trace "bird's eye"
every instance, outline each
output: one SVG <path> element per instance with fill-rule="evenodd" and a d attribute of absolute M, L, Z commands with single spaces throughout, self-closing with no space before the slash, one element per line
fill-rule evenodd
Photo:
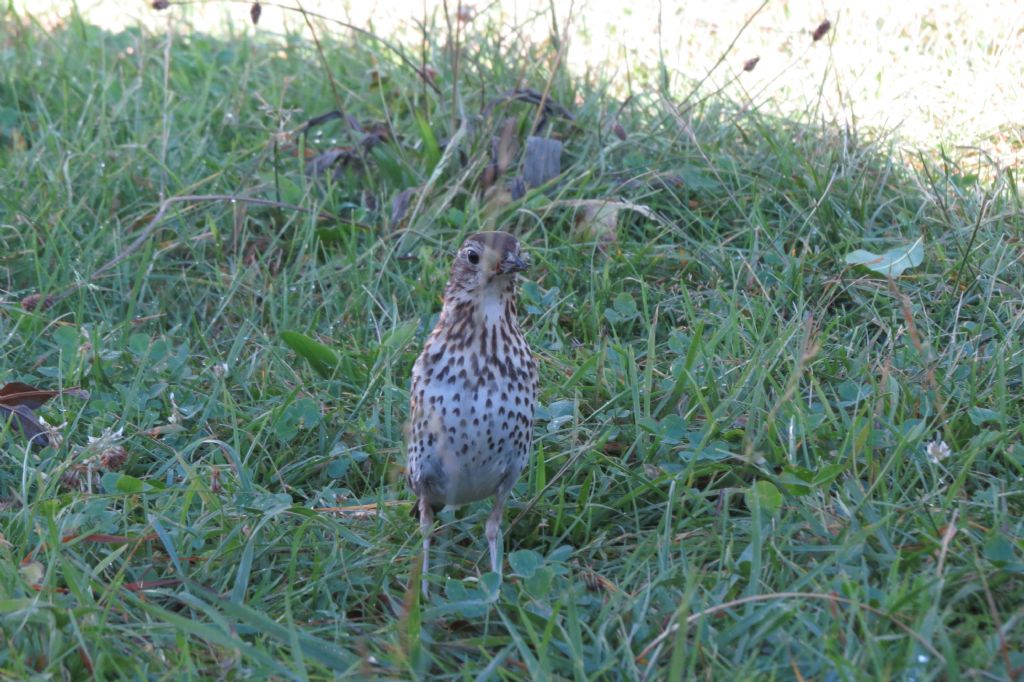
<path fill-rule="evenodd" d="M 480 260 L 480 256 L 479 253 L 471 249 L 466 251 L 466 257 L 469 262 L 474 265 L 478 264 Z"/>

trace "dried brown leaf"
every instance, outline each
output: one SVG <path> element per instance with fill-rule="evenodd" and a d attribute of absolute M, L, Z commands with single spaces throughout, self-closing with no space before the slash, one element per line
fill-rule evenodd
<path fill-rule="evenodd" d="M 484 194 L 482 213 L 485 219 L 491 219 L 503 208 L 513 201 L 512 194 L 508 186 L 503 183 L 498 183 L 487 189 Z"/>
<path fill-rule="evenodd" d="M 9 423 L 12 430 L 19 432 L 26 438 L 32 447 L 45 447 L 50 444 L 49 433 L 45 425 L 41 423 L 28 406 L 24 405 L 17 405 L 9 406 L 0 404 L 0 430 L 5 423 Z"/>
<path fill-rule="evenodd" d="M 504 174 L 512 163 L 518 151 L 518 143 L 516 137 L 518 122 L 516 118 L 510 117 L 505 119 L 502 125 L 500 135 L 496 138 L 492 138 L 493 150 L 493 156 L 499 175 Z"/>
<path fill-rule="evenodd" d="M 418 189 L 414 187 L 405 189 L 394 197 L 391 204 L 390 228 L 395 229 L 405 217 L 410 207 L 412 198 Z"/>
<path fill-rule="evenodd" d="M 0 404 L 8 406 L 24 405 L 34 410 L 44 404 L 50 399 L 58 395 L 62 394 L 85 399 L 89 399 L 89 392 L 77 387 L 65 389 L 61 391 L 41 389 L 21 382 L 11 382 L 0 388 Z"/>
<path fill-rule="evenodd" d="M 535 188 L 543 185 L 560 174 L 560 161 L 562 149 L 562 143 L 558 140 L 533 136 L 529 136 L 527 140 L 523 169 L 523 174 L 527 188 Z"/>
<path fill-rule="evenodd" d="M 32 409 L 36 409 L 58 394 L 58 391 L 48 390 L 43 390 L 21 382 L 11 382 L 0 388 L 0 403 L 9 406 L 24 405 Z"/>
<path fill-rule="evenodd" d="M 524 177 L 521 175 L 517 175 L 508 180 L 507 187 L 513 201 L 515 201 L 526 195 L 526 186 Z"/>
<path fill-rule="evenodd" d="M 625 201 L 590 199 L 588 200 L 561 200 L 552 202 L 551 206 L 565 206 L 575 208 L 576 212 L 573 233 L 579 239 L 586 241 L 597 241 L 604 247 L 617 241 L 617 219 L 621 211 L 633 211 L 653 220 L 660 220 L 654 212 L 647 206 Z"/>
<path fill-rule="evenodd" d="M 24 436 L 33 447 L 44 447 L 52 443 L 49 427 L 36 416 L 33 411 L 55 396 L 63 394 L 88 399 L 89 395 L 87 391 L 76 387 L 58 391 L 41 389 L 21 382 L 11 382 L 0 388 L 0 424 L 9 423 L 11 428 Z"/>
<path fill-rule="evenodd" d="M 170 424 L 164 424 L 153 427 L 143 432 L 143 434 L 151 438 L 158 438 L 169 435 L 182 433 L 186 429 L 182 425 L 175 423 Z"/>
<path fill-rule="evenodd" d="M 489 163 L 484 168 L 480 177 L 480 185 L 485 192 L 493 186 L 498 177 L 497 163 Z"/>
<path fill-rule="evenodd" d="M 352 130 L 362 133 L 363 131 L 362 127 L 358 120 L 353 116 L 344 114 L 340 111 L 334 110 L 311 118 L 302 125 L 299 129 L 300 134 L 308 134 L 309 130 L 334 120 L 344 119 L 347 124 Z"/>
<path fill-rule="evenodd" d="M 617 241 L 617 229 L 619 209 L 615 202 L 595 201 L 581 201 L 575 217 L 574 234 L 578 240 L 590 242 L 597 241 L 602 248 L 606 248 Z"/>
<path fill-rule="evenodd" d="M 358 154 L 354 151 L 352 147 L 333 147 L 315 156 L 305 164 L 305 172 L 307 176 L 314 177 L 318 177 L 331 168 L 339 164 L 343 166 L 349 162 L 358 158 Z"/>

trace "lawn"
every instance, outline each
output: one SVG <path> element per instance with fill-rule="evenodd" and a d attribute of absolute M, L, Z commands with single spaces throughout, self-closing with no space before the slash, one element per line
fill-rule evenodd
<path fill-rule="evenodd" d="M 162 26 L 106 30 L 67 10 L 59 22 L 0 7 L 0 381 L 57 393 L 47 400 L 0 395 L 0 415 L 22 410 L 0 435 L 0 674 L 9 679 L 409 679 L 1012 679 L 1024 672 L 1024 250 L 1020 125 L 1008 119 L 959 147 L 944 132 L 911 147 L 898 132 L 744 92 L 746 55 L 722 51 L 730 85 L 652 63 L 606 72 L 572 68 L 572 21 L 557 2 L 546 40 L 527 40 L 484 8 L 467 22 L 432 11 L 419 38 L 382 36 L 313 18 L 286 31 L 248 27 L 249 6 L 237 3 L 234 29 L 194 31 L 174 6 Z M 520 319 L 541 367 L 534 455 L 505 512 L 505 579 L 488 572 L 484 503 L 442 514 L 429 600 L 418 592 L 419 532 L 402 474 L 409 371 L 437 315 L 451 257 L 464 235 L 498 227 L 518 234 L 533 260 L 520 288 Z M 857 26 L 838 21 L 815 40 L 816 14 L 787 37 L 810 62 L 820 58 L 819 94 L 830 88 L 829 49 Z M 526 148 L 531 136 L 562 143 L 557 175 L 526 183 L 539 166 Z M 943 67 L 968 57 L 937 50 Z M 997 53 L 978 41 L 977 59 Z"/>

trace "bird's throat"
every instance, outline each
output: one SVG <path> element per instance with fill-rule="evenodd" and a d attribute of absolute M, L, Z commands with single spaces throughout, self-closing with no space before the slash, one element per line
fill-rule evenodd
<path fill-rule="evenodd" d="M 485 356 L 497 352 L 500 340 L 519 336 L 514 290 L 511 286 L 502 288 L 487 286 L 475 291 L 450 292 L 446 299 L 437 331 L 451 341 L 454 350 L 483 344 L 481 351 Z"/>
<path fill-rule="evenodd" d="M 493 327 L 505 321 L 515 323 L 516 319 L 515 290 L 513 282 L 493 280 L 487 284 L 474 290 L 450 290 L 446 296 L 442 315 L 444 323 L 455 325 L 468 319 L 472 325 Z"/>

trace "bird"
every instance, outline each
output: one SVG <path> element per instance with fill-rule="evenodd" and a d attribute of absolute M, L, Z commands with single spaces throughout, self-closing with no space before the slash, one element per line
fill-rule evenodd
<path fill-rule="evenodd" d="M 492 572 L 501 575 L 498 547 L 504 505 L 531 454 L 538 383 L 537 363 L 519 325 L 517 315 L 517 276 L 528 268 L 517 237 L 499 230 L 468 235 L 454 258 L 444 292 L 442 311 L 412 369 L 406 441 L 406 483 L 417 498 L 412 515 L 418 515 L 422 534 L 422 594 L 429 597 L 429 554 L 435 514 L 446 506 L 457 507 L 494 496 L 494 505 L 485 525 Z"/>

